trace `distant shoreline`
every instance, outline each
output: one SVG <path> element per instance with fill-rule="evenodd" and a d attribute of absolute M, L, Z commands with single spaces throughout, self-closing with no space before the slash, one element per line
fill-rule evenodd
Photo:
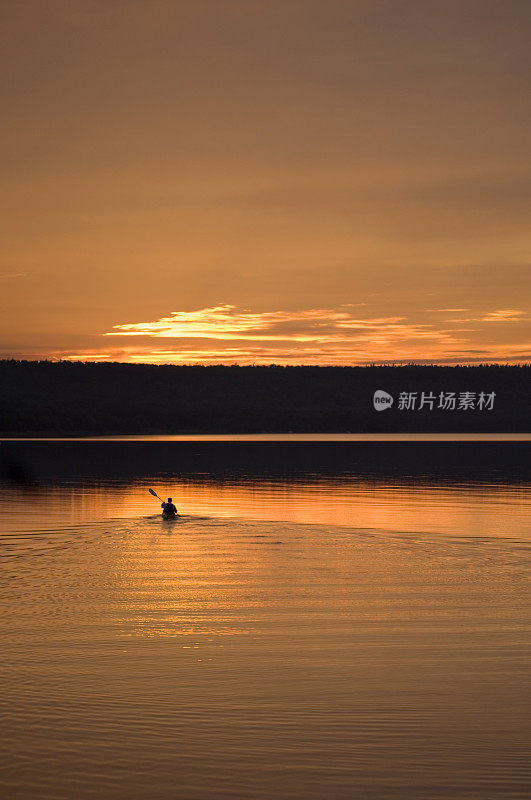
<path fill-rule="evenodd" d="M 525 434 L 531 430 L 531 367 L 526 365 L 430 366 L 417 365 L 352 367 L 268 366 L 185 366 L 112 363 L 28 361 L 0 360 L 0 438 L 26 437 L 36 438 L 110 436 L 200 436 L 334 434 Z"/>

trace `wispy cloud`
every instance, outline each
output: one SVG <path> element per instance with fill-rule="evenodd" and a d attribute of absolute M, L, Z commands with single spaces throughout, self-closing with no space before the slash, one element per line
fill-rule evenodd
<path fill-rule="evenodd" d="M 278 311 L 264 312 L 238 311 L 235 306 L 226 304 L 188 312 L 178 311 L 152 322 L 117 324 L 104 336 L 143 336 L 174 339 L 193 339 L 238 340 L 271 342 L 278 341 L 303 343 L 307 342 L 318 343 L 366 341 L 388 343 L 397 338 L 455 341 L 447 331 L 438 330 L 428 323 L 410 323 L 402 316 L 355 318 L 345 305 L 337 309 L 314 309 L 302 311 Z"/>
<path fill-rule="evenodd" d="M 116 361 L 187 364 L 311 364 L 348 365 L 375 363 L 433 363 L 522 362 L 531 358 L 531 343 L 524 335 L 525 331 L 513 325 L 507 327 L 519 337 L 506 342 L 494 341 L 489 335 L 492 322 L 525 322 L 524 312 L 514 309 L 505 309 L 481 312 L 472 318 L 474 324 L 459 327 L 437 313 L 417 321 L 404 316 L 368 316 L 366 308 L 357 308 L 351 304 L 343 304 L 334 308 L 316 308 L 305 310 L 276 310 L 259 312 L 229 304 L 220 304 L 190 311 L 177 311 L 153 321 L 121 323 L 103 334 L 106 345 L 89 350 L 54 354 L 70 360 Z"/>
<path fill-rule="evenodd" d="M 504 322 L 521 321 L 521 317 L 525 314 L 520 310 L 515 310 L 507 309 L 503 310 L 493 311 L 480 318 L 480 321 L 485 322 Z"/>
<path fill-rule="evenodd" d="M 488 312 L 480 316 L 461 318 L 455 318 L 446 320 L 453 323 L 470 322 L 519 322 L 524 321 L 524 316 L 525 312 L 521 310 L 511 309 L 502 309 Z M 459 309 L 451 309 L 455 311 Z"/>

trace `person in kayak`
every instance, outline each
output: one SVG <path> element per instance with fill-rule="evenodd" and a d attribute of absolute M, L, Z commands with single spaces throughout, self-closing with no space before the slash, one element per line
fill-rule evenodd
<path fill-rule="evenodd" d="M 162 515 L 168 517 L 175 517 L 177 514 L 177 507 L 173 504 L 171 496 L 169 497 L 167 502 L 163 502 L 161 505 L 162 509 Z"/>

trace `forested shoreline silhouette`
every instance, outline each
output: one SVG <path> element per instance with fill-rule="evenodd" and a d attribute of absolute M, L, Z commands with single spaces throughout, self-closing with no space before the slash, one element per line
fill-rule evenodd
<path fill-rule="evenodd" d="M 345 367 L 291 366 L 186 366 L 89 362 L 0 360 L 0 432 L 4 435 L 56 435 L 307 432 L 528 432 L 530 415 L 530 366 L 496 365 L 453 366 L 423 365 Z M 374 409 L 373 395 L 378 389 L 393 396 L 393 406 L 380 412 Z M 454 394 L 453 404 L 445 401 Z"/>

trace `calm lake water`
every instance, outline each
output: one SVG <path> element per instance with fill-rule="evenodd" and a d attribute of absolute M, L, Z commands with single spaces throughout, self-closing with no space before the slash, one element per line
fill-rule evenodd
<path fill-rule="evenodd" d="M 529 653 L 529 441 L 449 441 L 248 440 L 12 441 L 1 443 L 0 530 L 0 659 L 3 691 L 0 697 L 0 790 L 5 798 L 128 798 L 142 800 L 243 800 L 357 798 L 400 800 L 528 798 L 530 789 L 528 675 Z M 177 521 L 164 521 L 148 488 L 174 499 L 182 515 Z"/>

